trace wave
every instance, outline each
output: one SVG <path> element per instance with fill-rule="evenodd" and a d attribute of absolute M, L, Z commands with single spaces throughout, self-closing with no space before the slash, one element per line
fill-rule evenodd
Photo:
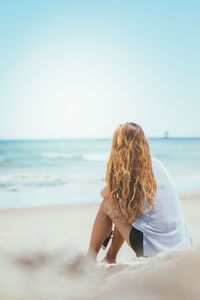
<path fill-rule="evenodd" d="M 87 160 L 96 161 L 107 161 L 108 159 L 109 153 L 94 153 L 92 154 L 87 154 L 83 155 L 83 159 Z"/>
<path fill-rule="evenodd" d="M 91 161 L 106 161 L 108 159 L 109 153 L 95 153 L 77 154 L 59 153 L 44 153 L 39 155 L 41 156 L 41 157 L 53 159 L 73 159 L 77 159 Z"/>
<path fill-rule="evenodd" d="M 14 167 L 15 168 L 16 167 L 17 168 L 21 166 L 18 162 L 12 161 L 13 160 L 3 159 L 5 160 L 0 160 L 0 169 L 2 166 L 2 168 L 6 167 L 4 168 L 9 167 Z"/>
<path fill-rule="evenodd" d="M 12 174 L 0 175 L 0 188 L 4 189 L 5 190 L 15 191 L 20 190 L 23 188 L 30 187 L 52 187 L 70 185 L 82 186 L 83 185 L 89 185 L 89 186 L 98 184 L 102 182 L 106 179 L 99 177 L 90 176 L 72 175 L 74 174 L 69 175 L 43 174 L 21 173 L 18 173 L 16 174 Z"/>
<path fill-rule="evenodd" d="M 66 177 L 48 174 L 41 174 L 21 173 L 17 173 L 19 174 L 5 175 L 1 175 L 0 178 L 0 187 L 3 188 L 10 188 L 14 190 L 15 188 L 18 189 L 25 186 L 52 186 L 63 185 L 67 183 L 67 181 Z"/>
<path fill-rule="evenodd" d="M 62 153 L 44 153 L 39 155 L 42 157 L 49 158 L 63 158 L 76 159 L 80 159 L 81 157 L 81 155 L 77 155 Z"/>

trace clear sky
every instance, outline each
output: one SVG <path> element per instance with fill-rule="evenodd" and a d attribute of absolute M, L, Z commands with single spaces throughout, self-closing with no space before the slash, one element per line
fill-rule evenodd
<path fill-rule="evenodd" d="M 170 136 L 200 136 L 200 0 L 187 0 L 139 0 L 110 0 L 70 1 L 64 0 L 0 1 L 0 139 L 103 137 L 111 137 L 115 128 L 120 124 L 127 121 L 137 122 L 142 126 L 148 136 L 162 136 L 167 129 Z"/>

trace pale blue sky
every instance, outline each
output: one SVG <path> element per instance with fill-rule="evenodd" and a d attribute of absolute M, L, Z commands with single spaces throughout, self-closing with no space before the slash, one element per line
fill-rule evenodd
<path fill-rule="evenodd" d="M 0 1 L 0 139 L 19 138 L 65 138 L 88 137 L 111 137 L 115 128 L 123 122 L 132 121 L 141 124 L 148 136 L 162 136 L 166 129 L 171 136 L 200 136 L 200 87 L 200 1 L 169 0 L 111 1 L 107 0 L 75 1 L 60 0 L 10 1 Z"/>

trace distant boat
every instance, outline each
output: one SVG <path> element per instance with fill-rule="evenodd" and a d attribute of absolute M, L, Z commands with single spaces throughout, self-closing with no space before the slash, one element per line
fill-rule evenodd
<path fill-rule="evenodd" d="M 164 136 L 165 139 L 168 139 L 169 135 L 169 132 L 167 131 L 165 131 Z"/>

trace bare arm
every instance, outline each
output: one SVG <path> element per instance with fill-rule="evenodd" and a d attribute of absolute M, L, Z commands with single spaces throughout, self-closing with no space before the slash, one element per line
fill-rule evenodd
<path fill-rule="evenodd" d="M 108 197 L 109 193 L 108 195 L 108 190 L 106 185 L 101 191 L 100 195 L 101 193 L 101 195 L 104 199 Z"/>

